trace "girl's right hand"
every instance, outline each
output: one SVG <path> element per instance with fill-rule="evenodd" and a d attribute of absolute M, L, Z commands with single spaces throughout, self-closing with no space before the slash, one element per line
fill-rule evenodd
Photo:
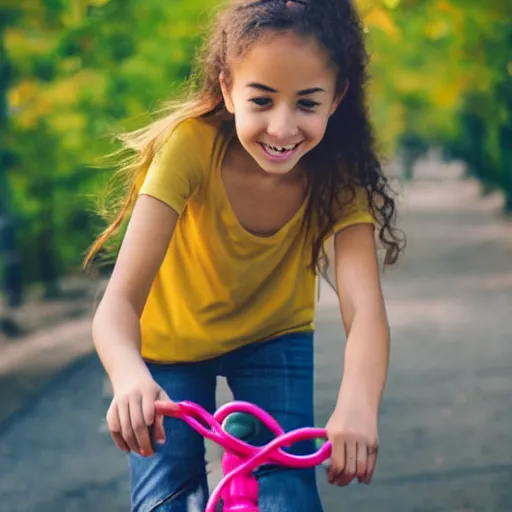
<path fill-rule="evenodd" d="M 163 425 L 163 416 L 155 414 L 155 401 L 160 400 L 172 402 L 166 393 L 153 379 L 150 374 L 144 372 L 136 376 L 132 375 L 123 382 L 114 384 L 114 397 L 108 410 L 106 417 L 109 429 L 116 446 L 127 453 L 131 451 L 144 456 L 153 455 L 153 447 L 151 441 L 151 433 L 156 442 L 162 445 L 165 441 L 165 433 Z M 176 410 L 180 407 L 176 404 Z"/>

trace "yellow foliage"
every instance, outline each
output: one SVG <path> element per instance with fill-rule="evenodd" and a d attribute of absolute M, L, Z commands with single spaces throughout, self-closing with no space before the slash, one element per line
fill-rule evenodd
<path fill-rule="evenodd" d="M 446 0 L 439 0 L 434 8 L 438 11 L 457 15 L 460 14 L 460 10 L 454 5 Z"/>
<path fill-rule="evenodd" d="M 450 27 L 447 21 L 441 18 L 437 18 L 429 22 L 425 25 L 425 33 L 428 38 L 432 40 L 436 40 L 440 39 L 445 36 L 450 32 Z"/>
<path fill-rule="evenodd" d="M 451 84 L 444 83 L 435 90 L 432 91 L 430 96 L 432 104 L 438 107 L 443 108 L 452 108 L 456 106 L 461 96 L 459 87 L 455 86 Z"/>
<path fill-rule="evenodd" d="M 20 9 L 20 7 L 25 10 L 31 10 L 40 7 L 40 0 L 24 0 L 21 5 L 19 0 L 0 0 L 0 8 L 15 9 Z"/>
<path fill-rule="evenodd" d="M 22 129 L 32 130 L 38 125 L 39 120 L 48 116 L 52 112 L 47 101 L 46 103 L 41 96 L 37 96 L 31 103 L 22 106 L 13 119 L 13 124 L 15 124 Z"/>
<path fill-rule="evenodd" d="M 397 39 L 400 34 L 400 30 L 393 20 L 390 15 L 386 10 L 381 7 L 374 8 L 366 17 L 365 22 L 366 26 L 370 28 L 374 27 L 379 29 L 389 36 Z"/>
<path fill-rule="evenodd" d="M 31 129 L 36 126 L 40 118 L 47 115 L 50 111 L 48 103 L 44 99 L 41 94 L 40 84 L 34 80 L 24 80 L 8 91 L 7 98 L 10 111 L 11 109 L 13 122 L 22 128 L 27 129 Z"/>
<path fill-rule="evenodd" d="M 75 75 L 58 81 L 53 83 L 43 91 L 43 95 L 48 102 L 52 104 L 52 108 L 71 108 L 75 103 L 79 95 L 82 90 L 93 90 L 97 96 L 102 96 L 105 89 L 107 78 L 91 70 L 84 69 Z"/>
<path fill-rule="evenodd" d="M 8 102 L 10 109 L 15 112 L 36 97 L 39 91 L 39 85 L 37 81 L 33 80 L 23 80 L 14 87 L 8 91 Z"/>
<path fill-rule="evenodd" d="M 382 0 L 384 5 L 389 9 L 393 9 L 397 7 L 400 2 L 400 0 Z"/>
<path fill-rule="evenodd" d="M 381 3 L 381 0 L 356 0 L 355 3 L 359 13 L 363 17 L 367 16 L 369 13 Z"/>
<path fill-rule="evenodd" d="M 81 139 L 81 133 L 83 132 L 87 119 L 79 111 L 68 111 L 60 114 L 56 112 L 51 116 L 50 124 L 58 133 L 67 135 L 61 139 L 62 145 L 68 149 L 79 149 L 83 142 Z"/>
<path fill-rule="evenodd" d="M 403 94 L 414 93 L 418 91 L 423 90 L 425 86 L 425 76 L 420 72 L 404 72 L 403 69 L 394 81 L 393 85 L 396 90 L 399 94 Z"/>
<path fill-rule="evenodd" d="M 33 32 L 29 30 L 17 27 L 7 27 L 4 32 L 4 42 L 9 54 L 15 57 L 20 56 L 26 56 L 27 53 L 34 54 L 44 54 L 52 48 L 54 44 L 53 38 L 46 36 L 48 35 L 43 36 L 37 32 Z"/>
<path fill-rule="evenodd" d="M 25 80 L 10 89 L 8 95 L 8 102 L 13 114 L 13 120 L 22 128 L 33 128 L 41 118 L 74 111 L 79 112 L 76 103 L 82 90 L 93 90 L 96 95 L 101 97 L 104 93 L 106 85 L 106 77 L 89 70 L 83 70 L 75 75 L 52 83 L 45 86 L 34 80 Z"/>

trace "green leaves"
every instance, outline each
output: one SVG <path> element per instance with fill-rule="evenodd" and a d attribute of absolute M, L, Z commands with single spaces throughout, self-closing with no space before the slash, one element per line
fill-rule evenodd
<path fill-rule="evenodd" d="M 32 281 L 49 277 L 41 258 L 51 258 L 58 267 L 58 274 L 80 265 L 83 254 L 99 230 L 99 221 L 92 212 L 94 203 L 90 198 L 101 190 L 107 171 L 104 157 L 116 149 L 111 135 L 128 127 L 139 127 L 149 120 L 149 113 L 159 107 L 159 102 L 169 98 L 188 73 L 198 37 L 198 30 L 203 14 L 216 1 L 163 2 L 156 0 L 27 0 L 21 2 L 0 1 L 0 13 L 11 13 L 4 35 L 11 80 L 7 93 L 8 105 L 10 166 L 7 171 L 13 206 L 22 221 L 20 233 L 26 279 Z"/>
<path fill-rule="evenodd" d="M 444 146 L 458 157 L 465 159 L 474 173 L 503 187 L 508 195 L 512 196 L 508 177 L 511 173 L 502 134 L 511 128 L 512 65 L 510 55 L 512 44 L 512 3 L 506 0 L 492 0 L 484 2 L 477 0 L 403 0 L 399 2 L 382 0 L 360 0 L 369 35 L 368 39 L 373 54 L 372 67 L 373 80 L 371 98 L 377 124 L 388 151 L 393 152 L 405 141 L 422 140 L 422 145 L 437 144 Z M 482 125 L 482 136 L 477 136 L 467 125 Z"/>

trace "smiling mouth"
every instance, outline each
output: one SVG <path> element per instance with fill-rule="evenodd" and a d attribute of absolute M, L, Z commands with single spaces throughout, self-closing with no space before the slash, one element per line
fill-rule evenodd
<path fill-rule="evenodd" d="M 277 156 L 284 156 L 293 152 L 302 142 L 291 145 L 283 146 L 274 146 L 263 143 L 260 143 L 268 153 Z"/>

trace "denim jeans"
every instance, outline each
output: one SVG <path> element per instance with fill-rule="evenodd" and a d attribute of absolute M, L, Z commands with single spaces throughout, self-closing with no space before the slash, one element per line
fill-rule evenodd
<path fill-rule="evenodd" d="M 249 401 L 261 407 L 274 416 L 286 431 L 313 424 L 313 333 L 287 334 L 265 342 L 255 343 L 213 359 L 194 363 L 167 365 L 147 364 L 154 378 L 174 401 L 189 400 L 199 404 L 211 413 L 215 410 L 216 376 L 225 376 L 235 399 Z M 184 422 L 168 417 L 165 421 L 166 441 L 164 445 L 155 445 L 155 454 L 148 458 L 130 453 L 131 500 L 133 512 L 181 512 L 204 511 L 208 495 L 207 479 L 205 468 L 205 450 L 203 438 Z M 314 469 L 296 470 L 275 467 L 263 469 L 257 473 L 259 485 L 261 512 L 322 512 L 322 508 L 317 490 Z M 296 443 L 287 450 L 296 454 L 311 453 L 314 449 L 312 441 Z M 268 431 L 257 443 L 268 441 L 272 436 Z"/>

